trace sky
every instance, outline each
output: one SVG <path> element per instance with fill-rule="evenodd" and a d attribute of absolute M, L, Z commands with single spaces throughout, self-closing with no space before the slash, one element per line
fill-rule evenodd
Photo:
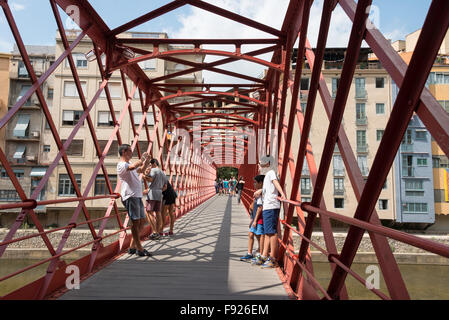
<path fill-rule="evenodd" d="M 132 31 L 159 32 L 166 32 L 170 38 L 270 38 L 270 35 L 191 6 L 186 5 L 140 26 Z M 421 28 L 424 22 L 425 14 L 430 6 L 431 0 L 374 0 L 370 18 L 388 39 L 395 40 L 404 39 L 406 35 Z M 42 45 L 55 45 L 55 39 L 57 27 L 48 0 L 10 0 L 9 3 L 25 44 Z M 289 0 L 206 0 L 208 2 L 275 28 L 281 28 L 288 5 Z M 89 0 L 91 4 L 100 15 L 108 26 L 112 29 L 170 2 L 170 0 Z M 346 47 L 348 42 L 351 26 L 350 20 L 338 5 L 332 16 L 331 29 L 327 46 Z M 320 23 L 323 0 L 315 0 L 311 12 L 308 36 L 313 46 L 316 42 Z M 0 14 L 0 52 L 11 52 L 14 40 L 2 10 Z M 249 63 L 236 62 L 221 66 L 222 69 L 234 70 L 254 76 L 257 76 L 263 72 L 263 67 Z M 203 75 L 207 82 L 235 82 L 233 78 L 205 71 Z M 67 18 L 66 14 L 60 11 L 67 28 L 74 25 Z M 249 50 L 257 50 L 256 46 L 242 47 L 242 51 Z M 224 47 L 209 46 L 208 48 L 232 49 Z M 270 60 L 270 55 L 258 57 Z M 213 61 L 218 57 L 206 59 L 206 61 Z"/>

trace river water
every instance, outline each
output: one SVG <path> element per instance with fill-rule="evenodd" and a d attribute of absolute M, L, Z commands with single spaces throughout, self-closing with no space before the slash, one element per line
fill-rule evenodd
<path fill-rule="evenodd" d="M 401 272 L 410 295 L 412 299 L 420 300 L 424 299 L 449 300 L 449 266 L 435 265 L 399 265 Z M 21 287 L 45 275 L 48 262 L 36 268 L 14 277 L 0 283 L 0 297 Z M 350 275 L 348 275 L 346 282 L 347 291 L 350 299 L 362 300 L 380 299 Z M 16 260 L 0 260 L 0 278 L 15 271 L 26 267 L 38 262 L 33 260 Z M 329 264 L 316 262 L 314 264 L 314 273 L 316 278 L 326 290 L 331 276 Z M 365 279 L 374 273 L 367 271 L 368 264 L 353 264 L 351 268 Z M 380 274 L 380 290 L 388 296 L 388 291 L 382 276 Z"/>

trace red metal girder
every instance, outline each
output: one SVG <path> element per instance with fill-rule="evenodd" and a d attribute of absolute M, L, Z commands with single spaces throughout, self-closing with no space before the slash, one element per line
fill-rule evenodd
<path fill-rule="evenodd" d="M 244 60 L 258 64 L 276 70 L 281 71 L 281 66 L 277 64 L 258 58 L 238 52 L 232 52 L 220 50 L 203 49 L 199 48 L 192 49 L 183 49 L 163 51 L 155 51 L 149 54 L 147 54 L 131 59 L 126 62 L 120 63 L 113 66 L 110 70 L 111 72 L 122 68 L 127 66 L 134 65 L 138 63 L 146 60 L 155 59 L 162 59 L 168 56 L 170 60 L 173 60 L 173 56 L 182 55 L 190 55 L 194 54 L 209 55 L 217 56 L 232 57 L 238 60 Z M 183 64 L 187 64 L 185 60 Z M 201 66 L 206 65 L 200 63 Z"/>
<path fill-rule="evenodd" d="M 224 84 L 220 83 L 215 83 L 217 84 L 211 83 L 153 83 L 154 86 L 159 87 L 230 87 L 237 88 L 241 87 L 254 88 L 262 88 L 265 86 L 262 84 L 246 84 L 240 83 L 242 84 L 234 83 L 236 84 L 228 83 Z"/>
<path fill-rule="evenodd" d="M 256 99 L 252 98 L 248 96 L 244 96 L 239 94 L 225 92 L 215 91 L 193 91 L 189 92 L 179 92 L 175 94 L 162 97 L 160 99 L 150 102 L 153 104 L 169 100 L 174 98 L 190 96 L 196 97 L 204 95 L 208 95 L 211 94 L 220 96 L 238 98 L 247 100 L 256 103 L 257 105 L 264 106 L 265 108 L 266 104 L 265 103 Z M 228 101 L 232 104 L 234 102 Z"/>
<path fill-rule="evenodd" d="M 304 5 L 303 5 L 300 37 L 298 47 L 297 59 L 295 75 L 293 87 L 292 98 L 289 117 L 288 122 L 288 129 L 286 135 L 287 139 L 285 141 L 284 155 L 283 160 L 282 169 L 280 177 L 280 185 L 284 187 L 287 171 L 287 166 L 288 156 L 286 156 L 290 153 L 291 143 L 291 138 L 293 131 L 294 127 L 294 123 L 299 93 L 299 89 L 302 73 L 304 59 L 305 49 L 306 40 L 309 22 L 310 11 L 312 3 L 308 0 L 307 1 L 303 1 Z M 291 217 L 287 217 L 287 221 L 292 220 L 292 214 Z"/>
<path fill-rule="evenodd" d="M 278 38 L 269 38 L 261 39 L 263 38 L 249 39 L 185 39 L 163 38 L 118 38 L 116 43 L 127 44 L 152 44 L 156 46 L 163 44 L 189 44 L 197 46 L 197 47 L 204 44 L 211 45 L 220 45 L 233 44 L 236 46 L 248 45 L 261 44 L 280 44 L 281 40 Z"/>
<path fill-rule="evenodd" d="M 226 18 L 246 25 L 251 27 L 274 35 L 281 38 L 285 36 L 283 32 L 250 19 L 221 8 L 205 2 L 198 0 L 186 0 L 187 3 L 191 5 L 216 14 L 222 16 Z"/>
<path fill-rule="evenodd" d="M 366 22 L 369 12 L 367 9 L 371 4 L 372 0 L 359 0 L 357 7 L 356 17 L 354 21 L 342 71 L 341 78 L 330 122 L 320 163 L 316 185 L 315 185 L 312 198 L 312 205 L 316 207 L 320 205 L 329 168 L 343 115 L 352 80 L 360 50 L 364 32 L 366 28 Z M 309 213 L 304 234 L 306 237 L 310 238 L 314 225 L 316 215 Z M 298 257 L 299 261 L 303 261 L 305 257 L 309 244 L 303 241 L 301 245 Z"/>
<path fill-rule="evenodd" d="M 421 94 L 443 39 L 449 26 L 449 2 L 444 0 L 434 0 L 431 5 L 410 63 L 408 68 L 385 130 L 385 134 L 380 144 L 354 217 L 368 222 L 382 188 L 383 182 L 387 176 L 414 111 L 418 105 Z M 341 252 L 341 260 L 347 267 L 351 265 L 364 232 L 365 231 L 358 228 L 350 227 L 345 243 Z M 329 294 L 336 295 L 346 276 L 346 272 L 338 267 L 332 277 L 328 290 Z M 434 21 L 439 21 L 438 27 L 434 27 Z"/>
<path fill-rule="evenodd" d="M 200 116 L 205 116 L 208 118 L 206 119 L 215 118 L 231 118 L 246 122 L 253 124 L 256 124 L 257 122 L 251 119 L 240 116 L 236 114 L 232 114 L 214 113 L 194 113 L 189 115 L 183 116 L 169 122 L 169 123 L 173 123 L 179 121 L 183 121 L 191 119 L 191 121 L 199 120 L 197 119 L 192 119 L 192 118 Z"/>
<path fill-rule="evenodd" d="M 133 20 L 110 31 L 109 36 L 114 36 L 129 30 L 147 22 L 153 19 L 165 14 L 185 5 L 187 1 L 181 0 L 177 0 L 169 3 L 152 11 Z"/>
<path fill-rule="evenodd" d="M 175 77 L 187 74 L 201 70 L 207 70 L 220 73 L 231 75 L 229 72 L 223 72 L 227 70 L 222 70 L 214 67 L 224 64 L 232 62 L 237 60 L 234 58 L 225 58 L 227 59 L 222 59 L 214 62 L 202 64 L 204 65 L 200 67 L 200 66 L 196 64 L 197 66 L 193 68 L 181 71 L 168 75 L 152 79 L 151 83 L 162 81 Z M 277 49 L 280 46 L 274 46 L 272 47 L 265 48 L 245 53 L 250 56 L 255 56 L 270 52 Z M 246 79 L 258 83 L 265 84 L 266 82 L 265 80 L 252 77 L 241 77 L 242 79 Z M 194 63 L 187 61 L 183 62 L 188 65 L 195 65 Z M 149 51 L 145 51 L 144 54 L 150 53 Z M 163 58 L 168 60 L 168 57 Z"/>

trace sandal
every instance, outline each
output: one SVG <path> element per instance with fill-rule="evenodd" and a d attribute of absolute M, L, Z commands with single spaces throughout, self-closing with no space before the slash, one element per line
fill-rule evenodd
<path fill-rule="evenodd" d="M 129 248 L 128 250 L 128 254 L 132 254 L 131 255 L 136 253 L 136 249 L 134 248 Z"/>
<path fill-rule="evenodd" d="M 146 256 L 150 257 L 153 255 L 145 249 L 142 251 L 137 251 L 137 254 L 140 256 Z"/>

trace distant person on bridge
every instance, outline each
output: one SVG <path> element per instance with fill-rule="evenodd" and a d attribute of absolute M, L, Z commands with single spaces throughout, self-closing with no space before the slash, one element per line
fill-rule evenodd
<path fill-rule="evenodd" d="M 264 238 L 264 234 L 262 214 L 262 197 L 261 195 L 254 199 L 254 202 L 250 205 L 251 221 L 249 227 L 250 229 L 248 235 L 248 250 L 247 254 L 239 259 L 242 261 L 248 262 L 254 259 L 254 264 L 258 259 L 263 252 Z M 264 179 L 264 175 L 259 175 L 254 178 L 254 185 L 256 190 L 262 189 Z M 253 254 L 254 236 L 255 236 L 258 242 L 258 250 L 255 257 Z"/>
<path fill-rule="evenodd" d="M 230 181 L 230 189 L 231 193 L 230 191 L 231 196 L 235 196 L 235 192 L 236 182 L 237 182 L 234 176 L 233 175 Z"/>
<path fill-rule="evenodd" d="M 224 179 L 223 184 L 224 192 L 225 194 L 229 194 L 229 190 L 228 187 L 229 189 L 229 184 L 228 179 Z"/>
<path fill-rule="evenodd" d="M 259 169 L 261 174 L 265 174 L 262 191 L 263 203 L 263 223 L 265 235 L 265 241 L 262 255 L 255 264 L 260 265 L 264 268 L 271 268 L 276 267 L 277 261 L 276 262 L 277 240 L 277 230 L 280 208 L 280 202 L 277 198 L 280 193 L 282 199 L 287 199 L 279 183 L 275 168 L 274 157 L 268 155 L 261 158 L 259 162 Z M 255 196 L 259 195 L 261 191 L 256 191 Z M 270 249 L 270 254 L 268 254 Z"/>
<path fill-rule="evenodd" d="M 177 196 L 176 192 L 173 188 L 169 181 L 167 181 L 167 186 L 166 190 L 162 192 L 163 196 L 163 200 L 164 204 L 162 212 L 162 225 L 164 226 L 166 219 L 167 215 L 167 213 L 170 219 L 170 224 L 169 231 L 167 235 L 169 236 L 173 236 L 173 232 L 175 219 L 174 213 L 175 209 L 175 204 Z"/>
<path fill-rule="evenodd" d="M 162 192 L 166 190 L 168 181 L 166 176 L 164 172 L 158 167 L 159 163 L 157 159 L 150 159 L 151 168 L 144 177 L 145 180 L 151 183 L 148 188 L 143 192 L 147 194 L 147 202 L 146 209 L 150 217 L 154 214 L 155 216 L 155 228 L 152 235 L 151 234 L 150 239 L 155 240 L 159 239 L 163 234 L 163 223 L 161 214 L 162 204 L 162 199 L 163 195 Z"/>
<path fill-rule="evenodd" d="M 142 183 L 139 178 L 138 174 L 145 171 L 149 164 L 149 158 L 147 153 L 143 154 L 141 159 L 132 164 L 129 163 L 133 153 L 130 144 L 122 144 L 119 149 L 120 160 L 117 165 L 117 173 L 122 183 L 121 186 L 121 199 L 127 211 L 132 224 L 131 227 L 132 237 L 129 250 L 127 251 L 131 254 L 135 254 L 137 249 L 137 254 L 140 256 L 152 256 L 147 250 L 142 247 L 139 236 L 145 222 L 145 211 L 142 199 L 143 195 L 142 188 Z"/>
<path fill-rule="evenodd" d="M 238 182 L 236 187 L 237 193 L 237 198 L 238 196 L 237 200 L 239 204 L 241 200 L 241 195 L 244 188 L 245 181 L 244 181 L 243 177 L 240 177 L 239 181 Z"/>

